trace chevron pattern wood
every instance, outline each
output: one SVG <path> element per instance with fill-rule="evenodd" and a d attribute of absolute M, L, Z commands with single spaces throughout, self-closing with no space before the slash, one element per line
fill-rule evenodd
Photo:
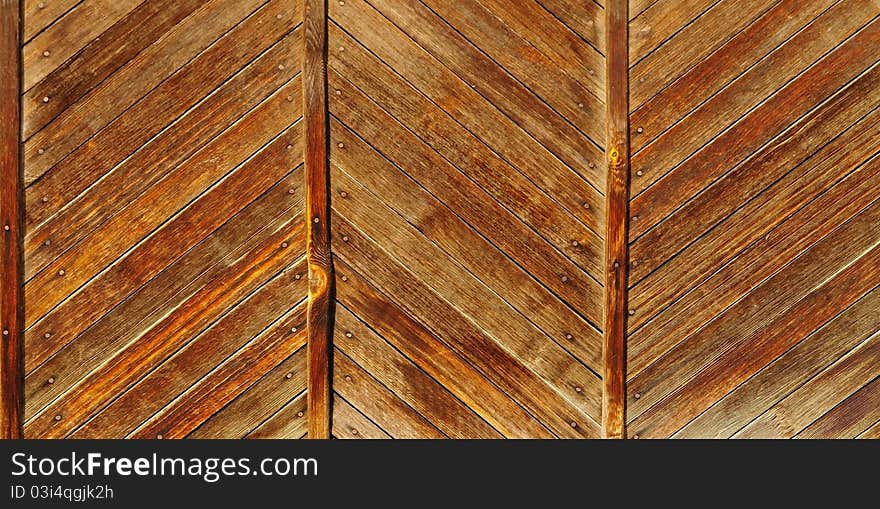
<path fill-rule="evenodd" d="M 301 9 L 287 1 L 150 1 L 115 1 L 26 3 L 25 14 L 23 121 L 25 192 L 25 435 L 29 437 L 132 438 L 303 436 L 305 419 L 288 415 L 305 390 L 304 335 L 306 284 L 302 165 Z"/>
<path fill-rule="evenodd" d="M 869 403 L 875 397 L 878 368 L 875 344 L 880 330 L 877 296 L 880 262 L 878 107 L 880 103 L 880 3 L 875 0 L 750 1 L 739 0 L 633 3 L 630 18 L 632 178 L 630 245 L 631 256 L 627 415 L 632 437 L 853 437 L 866 431 L 880 416 Z"/>
<path fill-rule="evenodd" d="M 0 222 L 0 322 L 0 436 L 42 438 L 880 438 L 880 0 L 50 0 L 0 1 Z"/>
<path fill-rule="evenodd" d="M 601 359 L 603 199 L 604 79 L 600 11 L 595 4 L 573 11 L 561 3 L 546 8 L 537 2 L 348 0 L 330 3 L 328 87 L 330 91 L 332 223 L 337 298 L 334 364 L 335 402 L 333 435 L 340 437 L 598 437 L 601 408 Z M 586 15 L 594 28 L 581 35 Z M 562 22 L 577 17 L 581 24 Z"/>

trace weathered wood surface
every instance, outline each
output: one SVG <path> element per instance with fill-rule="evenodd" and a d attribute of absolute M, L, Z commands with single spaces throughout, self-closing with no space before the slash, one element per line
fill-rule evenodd
<path fill-rule="evenodd" d="M 761 2 L 740 0 L 632 2 L 630 23 L 632 174 L 630 213 L 630 297 L 627 375 L 627 418 L 630 437 L 856 437 L 876 423 L 874 385 L 879 357 L 874 342 L 880 327 L 876 288 L 880 280 L 880 128 L 880 2 L 873 0 L 833 0 Z"/>
<path fill-rule="evenodd" d="M 304 393 L 305 366 L 303 361 L 307 288 L 302 62 L 302 4 L 285 0 L 243 1 L 214 0 L 174 2 L 154 1 L 25 4 L 25 21 L 23 110 L 25 210 L 24 218 L 25 434 L 30 437 L 110 438 L 115 437 L 174 438 L 189 436 L 248 437 Z"/>
<path fill-rule="evenodd" d="M 331 128 L 332 251 L 337 261 L 337 318 L 334 390 L 343 407 L 333 409 L 335 437 L 597 437 L 601 429 L 605 184 L 605 122 L 604 19 L 598 6 L 567 2 L 499 2 L 492 0 L 442 1 L 329 2 L 329 77 Z"/>
<path fill-rule="evenodd" d="M 2 220 L 2 359 L 2 436 L 101 438 L 619 438 L 880 438 L 880 0 L 521 0 L 98 0 L 0 1 Z"/>

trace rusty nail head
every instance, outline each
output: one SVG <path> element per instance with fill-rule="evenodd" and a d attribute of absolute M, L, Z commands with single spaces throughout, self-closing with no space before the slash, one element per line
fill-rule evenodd
<path fill-rule="evenodd" d="M 344 242 L 348 242 L 349 241 L 349 237 L 347 235 L 343 235 L 342 239 Z"/>
<path fill-rule="evenodd" d="M 341 95 L 342 91 L 341 93 L 341 90 L 337 90 L 339 89 L 335 90 L 336 95 Z"/>
<path fill-rule="evenodd" d="M 38 150 L 38 154 L 41 155 L 45 153 L 45 149 L 43 148 L 39 148 Z"/>
<path fill-rule="evenodd" d="M 317 224 L 318 223 L 320 222 L 320 218 L 319 217 L 315 217 L 313 220 L 313 222 Z"/>
<path fill-rule="evenodd" d="M 564 275 L 560 277 L 562 282 L 566 282 L 568 281 L 568 277 Z"/>
<path fill-rule="evenodd" d="M 47 203 L 49 201 L 48 197 L 45 196 L 41 198 L 41 200 L 43 203 Z"/>
<path fill-rule="evenodd" d="M 164 438 L 162 434 L 157 434 L 157 439 L 161 440 L 162 439 Z"/>
<path fill-rule="evenodd" d="M 619 262 L 615 261 L 613 264 L 613 266 L 615 269 L 619 268 Z"/>
<path fill-rule="evenodd" d="M 571 244 L 575 247 L 579 246 L 579 242 L 577 240 L 573 240 Z"/>
<path fill-rule="evenodd" d="M 572 334 L 568 333 L 564 335 L 567 340 L 572 340 L 573 338 Z"/>
<path fill-rule="evenodd" d="M 633 221 L 637 221 L 639 220 L 639 216 L 637 215 L 633 216 L 632 219 Z"/>
<path fill-rule="evenodd" d="M 293 147 L 293 145 L 292 144 L 288 144 L 286 147 L 287 150 L 291 150 Z"/>
<path fill-rule="evenodd" d="M 303 417 L 304 413 L 301 411 L 300 410 L 297 414 L 298 417 Z"/>
<path fill-rule="evenodd" d="M 65 271 L 62 269 L 63 270 L 59 270 L 58 273 L 59 276 L 63 276 L 65 275 Z"/>
<path fill-rule="evenodd" d="M 10 333 L 9 332 L 8 329 L 4 329 L 3 331 L 3 335 L 6 336 Z"/>
<path fill-rule="evenodd" d="M 582 109 L 584 107 L 583 103 L 578 103 L 578 107 Z"/>
<path fill-rule="evenodd" d="M 50 99 L 48 96 L 44 96 L 42 100 L 44 103 L 48 103 Z"/>
<path fill-rule="evenodd" d="M 301 279 L 302 275 L 300 274 L 296 274 L 294 278 L 298 280 Z"/>
<path fill-rule="evenodd" d="M 352 380 L 351 376 L 347 375 L 345 375 L 344 380 L 348 382 L 351 382 Z"/>
<path fill-rule="evenodd" d="M 349 338 L 353 337 L 353 333 L 349 331 L 348 330 L 345 334 L 346 337 Z"/>
<path fill-rule="evenodd" d="M 631 437 L 634 439 L 638 439 L 641 437 L 637 434 L 635 434 Z"/>
<path fill-rule="evenodd" d="M 292 327 L 291 330 L 291 332 L 297 332 L 298 330 L 298 328 L 296 327 Z"/>
<path fill-rule="evenodd" d="M 44 243 L 45 246 L 49 246 L 51 243 L 51 241 L 47 239 Z"/>
<path fill-rule="evenodd" d="M 286 379 L 291 379 L 293 375 L 291 374 L 293 373 L 287 373 L 285 376 Z"/>
<path fill-rule="evenodd" d="M 45 8 L 45 3 L 41 2 L 39 3 L 38 4 L 38 8 L 41 9 Z"/>
<path fill-rule="evenodd" d="M 338 148 L 344 148 L 345 144 L 341 142 L 337 144 Z"/>
<path fill-rule="evenodd" d="M 343 282 L 347 282 L 348 281 L 348 277 L 343 275 L 342 277 L 341 275 L 341 279 Z"/>
<path fill-rule="evenodd" d="M 41 54 L 45 57 L 48 57 L 50 54 L 51 53 L 47 50 L 46 50 Z"/>
<path fill-rule="evenodd" d="M 62 419 L 62 415 L 59 414 L 54 417 L 55 421 L 60 421 Z"/>
<path fill-rule="evenodd" d="M 340 52 L 344 52 L 345 50 L 346 49 L 342 46 L 340 46 L 339 49 Z"/>
<path fill-rule="evenodd" d="M 642 176 L 643 175 L 643 171 L 641 170 L 639 170 L 635 173 L 639 176 Z"/>
<path fill-rule="evenodd" d="M 55 382 L 55 378 L 53 377 L 51 377 L 47 380 L 48 384 L 54 384 Z"/>
<path fill-rule="evenodd" d="M 358 435 L 358 433 L 359 433 L 357 429 L 352 429 L 351 432 L 353 435 Z"/>
<path fill-rule="evenodd" d="M 279 64 L 278 66 L 278 70 L 284 70 L 285 66 L 283 64 Z"/>
<path fill-rule="evenodd" d="M 287 96 L 286 99 L 288 102 L 292 102 L 293 101 L 293 97 L 291 96 Z"/>
<path fill-rule="evenodd" d="M 348 193 L 345 191 L 341 191 L 340 194 L 340 196 L 344 198 L 348 196 Z"/>
<path fill-rule="evenodd" d="M 590 204 L 588 202 L 584 202 L 583 205 L 584 208 L 586 209 L 590 209 Z"/>
<path fill-rule="evenodd" d="M 639 398 L 640 400 L 641 394 L 638 392 L 637 392 L 634 394 L 634 398 L 638 400 Z"/>
<path fill-rule="evenodd" d="M 295 194 L 295 190 L 293 189 L 289 189 L 288 192 L 288 194 L 292 194 L 291 195 Z"/>
<path fill-rule="evenodd" d="M 579 387 L 575 387 L 575 391 L 578 393 L 581 393 L 582 392 L 582 388 L 578 386 Z"/>
<path fill-rule="evenodd" d="M 51 333 L 50 332 L 46 332 L 44 335 L 45 338 L 49 338 L 51 337 Z"/>
<path fill-rule="evenodd" d="M 577 423 L 574 421 L 573 420 L 570 424 L 572 428 L 577 428 Z"/>
<path fill-rule="evenodd" d="M 631 309 L 629 311 L 628 309 L 628 313 L 631 317 L 632 316 L 635 314 L 635 310 Z"/>
<path fill-rule="evenodd" d="M 8 225 L 4 225 L 4 230 L 6 231 L 10 231 L 10 226 Z"/>
<path fill-rule="evenodd" d="M 287 242 L 283 242 L 281 246 L 283 247 L 281 248 L 286 248 L 288 247 L 288 243 Z"/>
<path fill-rule="evenodd" d="M 636 131 L 638 132 L 636 133 L 640 133 L 640 134 L 644 132 L 643 128 L 642 127 L 638 127 Z"/>
<path fill-rule="evenodd" d="M 278 20 L 282 19 L 283 15 L 282 17 L 282 14 L 277 14 L 276 17 L 276 19 L 280 19 Z"/>

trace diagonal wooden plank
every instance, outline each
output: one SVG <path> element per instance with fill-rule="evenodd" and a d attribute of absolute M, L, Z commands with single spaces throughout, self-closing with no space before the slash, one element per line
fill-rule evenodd
<path fill-rule="evenodd" d="M 137 7 L 144 0 L 95 0 L 81 3 L 56 23 L 24 45 L 22 50 L 23 66 L 23 90 L 28 90 L 41 80 L 53 70 Z"/>
<path fill-rule="evenodd" d="M 710 230 L 720 225 L 729 237 L 736 231 L 727 225 L 740 210 L 751 208 L 768 201 L 768 196 L 758 196 L 772 188 L 780 189 L 784 181 L 815 168 L 815 161 L 826 159 L 843 162 L 833 155 L 842 147 L 857 140 L 871 146 L 872 121 L 877 115 L 876 109 L 880 103 L 880 94 L 877 90 L 880 79 L 880 68 L 875 68 L 795 124 L 790 130 L 763 150 L 756 154 L 669 216 L 665 220 L 632 243 L 633 257 L 639 261 L 632 271 L 631 284 L 636 286 L 653 271 L 680 253 L 708 240 Z"/>
<path fill-rule="evenodd" d="M 642 129 L 645 134 L 634 139 L 634 149 L 639 149 L 653 139 L 652 133 L 661 133 L 760 61 L 767 55 L 811 23 L 830 6 L 840 0 L 822 0 L 806 3 L 799 0 L 782 0 L 750 26 L 634 111 L 631 116 L 632 125 Z"/>
<path fill-rule="evenodd" d="M 149 234 L 224 178 L 233 170 L 246 162 L 288 128 L 290 119 L 298 119 L 301 115 L 301 103 L 299 95 L 299 81 L 295 80 L 258 106 L 153 185 L 114 216 L 77 242 L 27 283 L 26 292 L 30 299 L 30 310 L 35 317 L 47 312 L 125 252 L 137 245 Z M 289 166 L 298 166 L 301 161 L 302 146 L 298 126 L 284 135 L 286 139 L 294 139 L 285 153 L 278 150 L 280 142 L 274 145 L 276 155 L 283 156 Z M 55 243 L 66 240 L 64 235 L 54 236 Z M 55 277 L 59 270 L 65 270 L 66 278 Z M 287 97 L 293 97 L 295 101 L 287 101 Z"/>
<path fill-rule="evenodd" d="M 501 68 L 520 82 L 596 144 L 600 145 L 603 141 L 603 103 L 600 96 L 605 87 L 594 85 L 603 61 L 594 54 L 589 66 L 580 67 L 577 60 L 569 66 L 576 74 L 570 74 L 560 65 L 552 61 L 542 52 L 522 36 L 503 23 L 516 21 L 510 17 L 491 12 L 478 2 L 473 0 L 454 4 L 433 0 L 425 0 L 425 5 L 463 36 Z M 515 15 L 515 10 L 520 9 L 519 15 L 531 14 L 530 27 L 533 34 L 541 20 L 537 13 L 544 11 L 534 4 L 519 2 L 504 9 L 503 13 Z M 589 47 L 575 38 L 568 40 L 573 49 L 582 46 L 591 51 Z M 556 38 L 561 40 L 566 32 L 560 32 Z M 557 41 L 555 47 L 565 46 Z"/>
<path fill-rule="evenodd" d="M 61 395 L 83 376 L 107 362 L 106 353 L 119 351 L 140 337 L 210 282 L 230 270 L 238 254 L 251 250 L 268 228 L 302 207 L 301 175 L 297 172 L 284 176 L 285 169 L 278 181 L 265 183 L 256 178 L 249 179 L 259 189 L 254 193 L 260 198 L 247 205 L 226 199 L 230 194 L 222 195 L 223 203 L 230 203 L 233 213 L 225 216 L 224 207 L 214 203 L 201 203 L 210 210 L 217 209 L 219 218 L 196 208 L 193 212 L 203 214 L 208 224 L 198 240 L 187 239 L 193 249 L 174 255 L 167 267 L 155 267 L 149 263 L 154 255 L 161 260 L 163 245 L 168 241 L 156 237 L 149 247 L 160 251 L 146 252 L 145 261 L 121 267 L 114 277 L 103 279 L 98 290 L 111 293 L 105 301 L 98 292 L 95 300 L 84 299 L 82 305 L 70 304 L 74 312 L 57 314 L 58 320 L 67 320 L 74 329 L 69 335 L 66 329 L 48 329 L 55 332 L 34 337 L 48 342 L 58 334 L 64 340 L 56 343 L 58 350 L 45 363 L 33 365 L 25 383 L 28 415 L 33 415 L 44 406 Z M 182 216 L 179 227 L 201 225 L 196 221 L 185 222 L 188 218 Z M 171 230 L 173 238 L 185 239 L 179 230 Z M 287 194 L 293 188 L 294 194 Z"/>
<path fill-rule="evenodd" d="M 33 276 L 68 243 L 87 233 L 117 213 L 134 199 L 142 194 L 181 162 L 185 160 L 273 93 L 293 79 L 297 72 L 287 67 L 284 62 L 297 41 L 296 35 L 291 35 L 218 90 L 181 120 L 116 166 L 105 167 L 101 159 L 95 160 L 88 156 L 78 164 L 96 164 L 86 170 L 100 179 L 92 185 L 82 174 L 69 167 L 58 168 L 28 190 L 27 201 L 35 204 L 44 201 L 35 197 L 42 195 L 48 199 L 43 204 L 43 212 L 35 210 L 30 214 L 29 232 L 25 247 L 30 263 L 26 265 L 26 273 Z M 84 185 L 78 197 L 68 185 L 77 188 Z M 287 95 L 292 102 L 295 93 L 288 90 Z M 51 242 L 60 237 L 63 242 Z"/>
<path fill-rule="evenodd" d="M 296 264 L 288 267 L 232 309 L 202 333 L 192 339 L 172 356 L 138 382 L 71 435 L 75 438 L 99 438 L 103 436 L 125 436 L 201 379 L 268 327 L 291 308 L 291 294 L 306 297 L 305 281 L 301 276 L 305 269 L 305 261 L 299 260 Z M 304 245 L 296 246 L 304 250 Z"/>
<path fill-rule="evenodd" d="M 727 394 L 711 407 L 675 434 L 677 438 L 728 438 L 751 421 L 810 379 L 814 374 L 822 371 L 880 328 L 880 318 L 875 311 L 880 302 L 880 289 L 876 289 L 770 364 L 760 372 Z"/>
<path fill-rule="evenodd" d="M 445 438 L 444 434 L 426 419 L 391 392 L 377 382 L 375 378 L 337 348 L 333 355 L 334 366 L 333 371 L 333 389 L 394 438 L 427 438 L 434 439 Z"/>
<path fill-rule="evenodd" d="M 727 173 L 731 168 L 770 141 L 800 117 L 814 108 L 878 61 L 878 54 L 871 49 L 880 44 L 880 21 L 875 20 L 795 80 L 782 89 L 715 140 L 658 180 L 665 168 L 648 169 L 645 164 L 647 151 L 632 159 L 635 172 L 642 171 L 644 176 L 633 180 L 633 192 L 638 193 L 632 201 L 631 215 L 640 217 L 638 224 L 653 224 L 688 200 L 716 179 Z"/>
<path fill-rule="evenodd" d="M 796 437 L 805 439 L 816 438 L 853 438 L 873 423 L 880 419 L 880 378 L 876 378 L 870 382 L 799 433 Z"/>
<path fill-rule="evenodd" d="M 830 408 L 843 401 L 866 383 L 880 374 L 880 366 L 876 361 L 880 352 L 880 333 L 875 333 L 848 354 L 799 388 L 737 433 L 736 437 L 747 438 L 773 437 L 789 438 L 797 434 Z"/>
<path fill-rule="evenodd" d="M 475 225 L 483 235 L 491 239 L 552 290 L 574 306 L 592 323 L 598 323 L 601 315 L 600 286 L 593 277 L 551 246 L 537 234 L 515 218 L 477 186 L 412 135 L 395 123 L 380 121 L 386 117 L 368 102 L 357 102 L 356 109 L 336 102 L 332 106 L 337 115 L 400 168 L 406 168 L 406 174 L 448 206 L 470 224 Z M 566 237 L 567 251 L 577 253 L 580 246 L 571 245 L 580 237 Z M 356 142 L 352 144 L 352 151 L 361 145 Z"/>
<path fill-rule="evenodd" d="M 390 435 L 376 425 L 344 399 L 334 392 L 333 401 L 334 418 L 332 425 L 332 437 L 340 439 L 391 439 Z"/>
<path fill-rule="evenodd" d="M 23 41 L 27 42 L 57 20 L 81 3 L 84 0 L 56 0 L 48 3 L 41 0 L 24 0 L 23 33 Z"/>
<path fill-rule="evenodd" d="M 136 290 L 240 211 L 283 177 L 291 166 L 296 167 L 300 162 L 294 158 L 291 162 L 287 146 L 296 146 L 299 136 L 299 128 L 295 127 L 263 150 L 214 187 L 167 222 L 157 231 L 100 274 L 29 329 L 25 337 L 29 346 L 27 366 L 30 371 Z M 293 185 L 291 197 L 301 204 L 301 186 Z M 277 164 L 279 160 L 293 164 Z"/>
<path fill-rule="evenodd" d="M 29 185 L 42 175 L 52 166 L 138 101 L 185 65 L 189 63 L 225 33 L 251 14 L 263 0 L 211 0 L 190 16 L 67 109 L 59 114 L 44 128 L 26 141 L 24 148 L 25 166 L 25 183 Z M 29 104 L 24 104 L 24 121 L 32 114 Z M 223 39 L 220 45 L 229 44 L 235 37 Z M 40 97 L 41 108 L 51 103 L 43 103 Z"/>
<path fill-rule="evenodd" d="M 603 55 L 605 50 L 605 28 L 603 16 L 602 2 L 587 2 L 576 0 L 537 0 L 545 9 L 594 47 Z"/>
<path fill-rule="evenodd" d="M 568 351 L 548 337 L 489 288 L 480 282 L 402 218 L 370 196 L 366 189 L 355 184 L 347 175 L 337 170 L 332 172 L 333 190 L 348 189 L 348 196 L 334 205 L 333 210 L 384 252 L 448 302 L 460 314 L 471 321 L 517 357 L 524 360 L 527 366 L 551 383 L 559 377 L 570 376 L 572 380 L 582 382 L 581 393 L 588 399 L 598 395 L 598 377 L 575 360 Z M 534 351 L 542 351 L 539 359 L 531 360 Z M 598 397 L 591 402 L 598 408 Z"/>
<path fill-rule="evenodd" d="M 743 116 L 748 117 L 754 108 L 784 85 L 786 89 L 809 88 L 809 82 L 798 83 L 804 79 L 796 76 L 815 76 L 816 71 L 806 70 L 815 65 L 822 69 L 823 63 L 815 63 L 822 57 L 861 28 L 872 17 L 868 9 L 855 9 L 863 15 L 848 15 L 852 6 L 841 3 L 766 58 L 654 140 L 642 152 L 637 151 L 633 158 L 634 166 L 645 173 L 645 165 L 662 169 L 674 168 L 692 154 L 707 144 L 718 143 L 715 139 Z M 648 214 L 640 218 L 639 224 L 634 233 L 643 231 L 663 216 Z M 635 147 L 641 146 L 640 139 L 656 136 L 660 133 L 643 130 L 643 126 L 633 124 L 637 129 L 642 128 L 642 133 L 635 134 Z M 830 95 L 834 92 L 835 88 L 827 88 L 819 94 Z M 647 179 L 637 179 L 649 183 L 655 179 L 649 171 Z M 646 189 L 645 183 L 640 183 L 636 192 Z M 869 65 L 877 60 L 875 55 L 873 60 L 862 61 Z M 866 67 L 854 68 L 856 74 Z M 825 98 L 817 94 L 817 99 Z"/>
<path fill-rule="evenodd" d="M 630 16 L 634 16 L 630 23 L 631 36 L 629 40 L 630 68 L 637 64 L 658 47 L 693 22 L 716 4 L 720 0 L 678 0 L 673 7 L 667 0 L 657 1 L 643 9 L 639 4 L 639 0 L 634 0 Z"/>
<path fill-rule="evenodd" d="M 708 324 L 683 340 L 657 361 L 631 379 L 629 384 L 632 394 L 629 398 L 630 417 L 634 419 L 732 347 L 776 320 L 785 318 L 787 312 L 823 284 L 854 263 L 880 241 L 877 229 L 877 218 L 880 213 L 880 203 L 875 202 L 855 217 L 835 230 L 805 252 L 782 270 L 777 272 L 760 286 L 721 314 L 716 315 Z M 865 261 L 854 266 L 864 267 L 866 277 L 872 276 L 871 266 L 872 256 L 865 256 Z M 847 274 L 858 271 L 850 269 Z"/>
<path fill-rule="evenodd" d="M 337 305 L 334 344 L 379 381 L 432 423 L 444 434 L 452 438 L 501 438 L 501 435 L 438 382 L 422 370 L 369 327 L 344 306 Z"/>
<path fill-rule="evenodd" d="M 379 293 L 357 272 L 338 259 L 340 281 L 343 276 L 348 280 L 339 284 L 337 294 L 341 303 L 357 312 L 378 333 L 472 409 L 496 429 L 506 436 L 533 437 L 552 437 L 551 433 L 514 401 L 509 394 L 502 390 L 473 367 L 465 358 L 465 354 L 453 350 L 439 337 L 437 332 L 418 322 L 405 311 Z"/>
<path fill-rule="evenodd" d="M 753 333 L 705 367 L 690 380 L 657 405 L 643 414 L 631 424 L 636 433 L 645 436 L 669 436 L 728 392 L 753 375 L 770 362 L 829 320 L 842 309 L 847 307 L 871 290 L 880 273 L 880 249 L 874 248 L 844 270 L 806 296 L 776 321 Z M 874 349 L 867 357 L 875 361 L 878 350 Z M 805 404 L 797 408 L 815 408 L 817 405 Z M 760 429 L 751 424 L 747 429 Z"/>
<path fill-rule="evenodd" d="M 266 438 L 270 437 L 285 438 L 286 436 L 276 436 L 285 432 L 282 428 L 290 427 L 290 438 L 299 438 L 306 433 L 305 394 L 307 381 L 306 348 L 300 348 L 297 352 L 264 376 L 230 403 L 210 417 L 188 436 L 188 438 L 205 439 L 217 439 L 231 437 Z"/>
<path fill-rule="evenodd" d="M 345 148 L 334 152 L 334 162 L 358 182 L 353 187 L 334 181 L 336 203 L 346 201 L 354 188 L 373 194 L 400 215 L 472 274 L 490 287 L 500 296 L 589 366 L 595 371 L 600 370 L 601 336 L 595 328 L 502 252 L 493 244 L 476 232 L 443 203 L 423 189 L 411 182 L 386 160 L 369 148 L 349 130 L 334 121 L 332 128 L 334 141 L 343 144 Z M 497 221 L 490 235 L 496 235 L 500 227 Z"/>
<path fill-rule="evenodd" d="M 537 414 L 548 427 L 558 434 L 571 437 L 596 436 L 599 413 L 596 395 L 588 398 L 586 388 L 577 393 L 577 387 L 588 388 L 589 377 L 596 381 L 595 375 L 579 370 L 575 365 L 558 365 L 535 358 L 534 353 L 524 361 L 515 357 L 467 320 L 463 320 L 451 306 L 404 267 L 386 256 L 339 215 L 334 213 L 333 219 L 338 226 L 334 236 L 334 250 L 361 272 L 369 273 L 374 280 L 380 281 L 380 289 L 386 294 L 394 295 L 397 302 L 405 301 L 407 310 L 437 333 L 457 351 L 512 392 L 528 410 Z M 540 370 L 542 376 L 553 379 L 550 383 L 528 368 L 527 364 Z M 537 436 L 533 431 L 525 436 L 533 437 Z"/>
<path fill-rule="evenodd" d="M 59 113 L 69 107 L 89 91 L 166 33 L 169 29 L 188 16 L 202 3 L 198 0 L 151 0 L 143 3 L 103 33 L 101 37 L 92 41 L 78 53 L 55 69 L 26 93 L 23 98 L 24 117 L 23 124 L 23 134 L 26 139 L 43 127 Z"/>
<path fill-rule="evenodd" d="M 681 315 L 696 329 L 709 308 L 719 311 L 737 299 L 725 297 L 738 289 L 731 278 L 721 287 L 705 283 L 722 279 L 712 272 L 720 268 L 728 277 L 740 271 L 746 261 L 757 257 L 764 258 L 763 265 L 752 265 L 750 279 L 755 282 L 770 275 L 781 262 L 766 263 L 774 259 L 769 253 L 763 254 L 757 244 L 767 244 L 768 237 L 774 237 L 769 246 L 778 244 L 776 238 L 792 230 L 786 223 L 787 219 L 828 190 L 839 200 L 845 199 L 844 189 L 861 186 L 858 177 L 865 175 L 856 172 L 855 178 L 847 178 L 842 189 L 834 188 L 842 179 L 864 164 L 867 170 L 874 171 L 877 164 L 874 140 L 880 139 L 880 130 L 875 125 L 880 112 L 875 110 L 760 195 L 668 263 L 662 266 L 632 290 L 633 317 L 629 320 L 636 335 L 654 316 L 652 310 L 666 315 L 668 306 L 683 310 L 683 303 L 688 302 L 690 316 Z M 796 256 L 795 246 L 804 246 L 807 239 L 818 239 L 836 225 L 824 220 L 814 226 L 828 225 L 824 229 L 811 231 L 802 229 L 786 249 Z M 862 187 L 867 193 L 842 204 L 867 203 L 877 195 L 872 190 Z M 837 210 L 840 204 L 823 199 L 828 211 Z M 714 291 L 711 301 L 692 306 Z M 874 181 L 877 175 L 868 172 L 865 180 Z M 669 329 L 664 326 L 665 331 L 656 330 L 648 334 L 669 333 Z M 856 142 L 856 149 L 847 151 Z M 747 251 L 752 253 L 748 256 L 742 256 Z"/>
<path fill-rule="evenodd" d="M 182 438 L 188 435 L 201 424 L 303 346 L 306 340 L 305 319 L 305 307 L 304 303 L 292 309 L 212 372 L 192 386 L 171 404 L 163 409 L 128 436 L 132 438 L 151 438 L 155 437 Z"/>

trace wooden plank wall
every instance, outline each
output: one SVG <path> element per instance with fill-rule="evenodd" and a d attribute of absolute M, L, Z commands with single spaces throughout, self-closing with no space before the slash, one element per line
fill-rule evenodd
<path fill-rule="evenodd" d="M 604 201 L 604 18 L 602 6 L 593 2 L 464 0 L 334 0 L 329 3 L 329 74 L 331 129 L 332 248 L 336 273 L 333 435 L 337 437 L 468 437 L 598 437 L 601 422 Z"/>
<path fill-rule="evenodd" d="M 880 437 L 880 0 L 50 0 L 1 1 L 4 17 L 0 28 L 3 195 L 2 363 L 2 434 L 16 437 L 21 408 L 25 437 L 254 438 L 312 438 Z"/>
<path fill-rule="evenodd" d="M 301 61 L 303 39 L 301 3 L 285 0 L 24 1 L 23 118 L 25 198 L 25 436 L 36 437 L 302 437 L 306 430 L 303 409 L 305 385 L 305 312 L 306 288 Z"/>
<path fill-rule="evenodd" d="M 880 169 L 880 1 L 874 0 L 657 0 L 632 0 L 630 8 L 630 55 L 632 168 L 630 242 L 631 253 L 627 415 L 631 437 L 876 437 L 880 412 Z"/>

